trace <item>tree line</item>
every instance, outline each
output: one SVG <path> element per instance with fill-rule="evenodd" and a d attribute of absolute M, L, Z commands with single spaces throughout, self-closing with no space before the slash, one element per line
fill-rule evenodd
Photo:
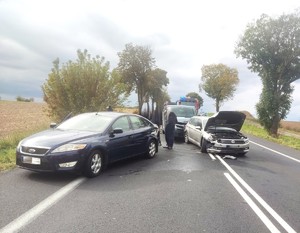
<path fill-rule="evenodd" d="M 110 71 L 110 63 L 100 56 L 93 57 L 86 51 L 77 50 L 77 60 L 61 64 L 58 58 L 53 63 L 53 67 L 46 81 L 42 86 L 45 101 L 48 105 L 50 115 L 62 120 L 69 112 L 78 113 L 88 111 L 100 111 L 105 110 L 107 106 L 121 106 L 132 92 L 137 93 L 139 114 L 141 114 L 143 103 L 151 105 L 154 110 L 154 103 L 158 109 L 162 109 L 163 103 L 171 99 L 166 89 L 170 81 L 165 70 L 158 68 L 155 64 L 155 60 L 152 56 L 152 50 L 147 46 L 134 45 L 130 43 L 125 45 L 124 50 L 118 53 L 119 61 L 118 66 Z M 280 120 L 286 118 L 291 106 L 292 100 L 291 95 L 294 89 L 292 83 L 300 78 L 300 19 L 299 10 L 294 13 L 287 14 L 274 18 L 264 15 L 254 22 L 247 25 L 245 32 L 239 39 L 233 53 L 247 61 L 250 70 L 258 74 L 262 81 L 263 87 L 259 101 L 256 105 L 259 121 L 272 136 L 277 136 Z M 199 85 L 199 92 L 204 91 L 207 96 L 215 100 L 216 111 L 219 111 L 223 102 L 233 97 L 239 82 L 238 72 L 236 68 L 232 68 L 224 64 L 202 65 L 201 71 L 202 73 Z"/>

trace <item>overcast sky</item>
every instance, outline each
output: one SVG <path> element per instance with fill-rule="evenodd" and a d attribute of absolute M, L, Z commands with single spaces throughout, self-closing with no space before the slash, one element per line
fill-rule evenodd
<path fill-rule="evenodd" d="M 260 78 L 256 74 L 249 71 L 245 61 L 235 56 L 234 49 L 236 43 L 248 24 L 259 18 L 264 13 L 275 18 L 284 13 L 293 13 L 295 9 L 300 7 L 300 0 L 253 0 L 249 1 L 233 0 L 212 0 L 208 1 L 192 0 L 88 0 L 81 1 L 70 0 L 0 0 L 0 96 L 2 100 L 15 100 L 18 95 L 27 98 L 33 98 L 37 101 L 42 101 L 42 93 L 41 86 L 46 80 L 53 66 L 52 62 L 58 57 L 62 63 L 76 59 L 78 49 L 87 49 L 92 56 L 100 55 L 110 62 L 112 70 L 118 63 L 117 53 L 122 51 L 127 43 L 131 43 L 135 45 L 150 46 L 158 68 L 166 70 L 169 80 L 168 91 L 173 101 L 190 92 L 199 92 L 198 86 L 200 82 L 202 66 L 221 63 L 238 70 L 240 82 L 235 93 L 234 98 L 221 106 L 221 110 L 246 110 L 256 116 L 255 104 L 258 102 L 262 87 Z M 300 121 L 300 80 L 294 83 L 293 104 L 287 120 Z M 207 97 L 204 93 L 199 93 L 204 99 L 203 112 L 214 112 L 215 108 L 213 100 Z M 135 93 L 130 99 L 131 105 L 137 105 L 137 99 Z"/>

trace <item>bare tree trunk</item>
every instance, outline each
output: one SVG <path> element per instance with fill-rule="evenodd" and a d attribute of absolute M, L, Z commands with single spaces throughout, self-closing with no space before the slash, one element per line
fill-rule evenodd
<path fill-rule="evenodd" d="M 216 112 L 219 112 L 220 104 L 219 100 L 216 99 Z"/>
<path fill-rule="evenodd" d="M 277 113 L 275 117 L 273 117 L 273 119 L 272 124 L 270 130 L 269 129 L 269 134 L 273 137 L 278 137 L 278 131 L 280 120 L 278 115 Z"/>

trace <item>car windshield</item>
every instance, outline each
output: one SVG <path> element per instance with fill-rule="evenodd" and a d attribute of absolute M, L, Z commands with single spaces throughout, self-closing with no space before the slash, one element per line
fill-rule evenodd
<path fill-rule="evenodd" d="M 103 132 L 111 122 L 113 118 L 109 116 L 100 115 L 96 113 L 88 114 L 81 114 L 71 118 L 60 124 L 57 128 L 57 129 L 64 130 L 71 130 L 88 131 Z"/>
<path fill-rule="evenodd" d="M 185 107 L 177 106 L 173 106 L 172 108 L 171 106 L 171 111 L 175 113 L 177 117 L 182 117 L 189 118 L 195 115 L 195 112 L 193 108 Z"/>

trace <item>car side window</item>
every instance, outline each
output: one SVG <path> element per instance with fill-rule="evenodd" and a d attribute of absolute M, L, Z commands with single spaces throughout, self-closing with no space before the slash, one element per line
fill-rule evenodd
<path fill-rule="evenodd" d="M 113 130 L 117 128 L 120 128 L 125 132 L 130 130 L 130 126 L 128 120 L 129 119 L 125 116 L 123 117 L 122 117 L 118 119 L 113 123 L 112 128 Z"/>
<path fill-rule="evenodd" d="M 148 123 L 141 118 L 137 116 L 130 116 L 130 120 L 132 124 L 134 130 L 135 129 L 143 128 L 150 125 Z"/>
<path fill-rule="evenodd" d="M 196 124 L 195 125 L 196 121 L 195 123 L 195 118 L 191 118 L 190 123 L 191 125 L 195 126 Z"/>
<path fill-rule="evenodd" d="M 200 126 L 202 129 L 202 124 L 200 119 L 197 119 L 196 124 L 196 126 Z"/>

